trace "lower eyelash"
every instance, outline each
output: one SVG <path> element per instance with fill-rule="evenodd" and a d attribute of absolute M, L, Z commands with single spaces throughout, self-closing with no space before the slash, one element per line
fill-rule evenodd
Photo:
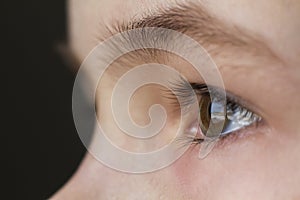
<path fill-rule="evenodd" d="M 261 120 L 252 124 L 241 129 L 225 135 L 219 137 L 215 146 L 216 149 L 221 148 L 223 148 L 231 144 L 240 139 L 250 136 L 254 133 L 256 129 L 264 127 L 264 122 L 265 121 Z M 200 135 L 202 135 L 198 133 L 196 137 L 191 135 L 184 134 L 182 137 L 178 138 L 176 142 L 178 143 L 178 148 L 187 147 L 185 146 L 190 146 L 192 151 L 195 147 L 199 147 L 204 140 Z"/>
<path fill-rule="evenodd" d="M 252 124 L 236 131 L 233 131 L 232 133 L 224 135 L 221 135 L 218 140 L 216 147 L 222 147 L 237 140 L 248 136 L 252 134 L 254 131 L 255 130 L 262 126 L 263 126 L 263 121 L 257 121 Z M 204 140 L 202 138 L 198 138 L 196 137 L 192 143 L 192 144 L 197 145 L 201 144 Z"/>

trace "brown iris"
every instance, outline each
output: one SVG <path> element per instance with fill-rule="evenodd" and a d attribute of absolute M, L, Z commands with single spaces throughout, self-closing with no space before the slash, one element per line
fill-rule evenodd
<path fill-rule="evenodd" d="M 200 127 L 203 134 L 206 135 L 207 131 L 208 130 L 211 118 L 211 99 L 209 95 L 203 95 L 200 100 L 199 104 L 200 116 Z"/>

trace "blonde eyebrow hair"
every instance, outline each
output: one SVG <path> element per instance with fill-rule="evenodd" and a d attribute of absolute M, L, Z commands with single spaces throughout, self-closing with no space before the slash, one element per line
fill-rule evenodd
<path fill-rule="evenodd" d="M 153 34 L 143 30 L 147 28 L 159 28 L 170 29 L 185 34 L 198 42 L 213 57 L 228 57 L 240 59 L 240 57 L 245 55 L 260 58 L 277 60 L 278 58 L 265 42 L 264 38 L 261 36 L 218 18 L 207 11 L 202 4 L 194 2 L 188 2 L 170 6 L 166 8 L 159 8 L 156 13 L 145 14 L 144 18 L 125 21 L 121 19 L 116 19 L 110 24 L 105 26 L 104 32 L 98 37 L 98 41 L 102 41 L 115 34 L 124 34 L 124 38 L 131 43 L 133 47 L 138 46 L 143 46 L 147 47 L 153 43 L 163 42 L 172 45 L 175 39 L 171 37 L 165 32 L 157 33 Z M 145 48 L 128 53 L 124 58 L 119 59 L 115 62 L 116 66 L 131 68 L 130 65 L 148 62 L 155 62 L 165 64 L 170 58 L 170 54 L 160 50 Z M 113 52 L 118 51 L 118 49 L 123 44 L 119 42 L 112 45 L 110 51 Z M 138 30 L 133 34 L 126 34 L 131 30 Z"/>
<path fill-rule="evenodd" d="M 275 55 L 266 44 L 261 36 L 250 32 L 246 30 L 220 20 L 207 11 L 200 3 L 192 2 L 186 2 L 165 8 L 161 8 L 154 14 L 149 14 L 141 19 L 136 19 L 126 22 L 117 20 L 111 25 L 106 27 L 106 31 L 111 35 L 134 29 L 150 27 L 156 27 L 170 29 L 186 34 L 199 42 L 210 53 L 218 54 L 222 49 L 222 51 L 228 48 L 245 48 L 249 52 L 259 55 Z M 133 42 L 137 38 L 132 38 Z M 137 41 L 141 43 L 144 41 Z"/>

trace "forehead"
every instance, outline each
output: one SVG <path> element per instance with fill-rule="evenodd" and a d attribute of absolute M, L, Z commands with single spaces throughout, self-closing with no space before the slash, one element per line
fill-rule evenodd
<path fill-rule="evenodd" d="M 270 46 L 280 57 L 285 62 L 293 66 L 300 66 L 300 61 L 297 55 L 300 55 L 300 37 L 298 36 L 300 32 L 300 2 L 295 0 L 286 1 L 280 0 L 261 0 L 254 3 L 250 0 L 230 0 L 226 1 L 218 0 L 200 0 L 202 1 L 195 0 L 191 2 L 196 2 L 200 4 L 207 10 L 215 16 L 231 24 L 245 29 L 264 38 Z M 86 56 L 91 49 L 95 46 L 95 35 L 101 34 L 101 24 L 109 25 L 115 20 L 126 21 L 143 17 L 157 11 L 161 8 L 166 8 L 174 6 L 179 2 L 185 3 L 189 1 L 159 0 L 88 0 L 84 1 L 78 0 L 69 0 L 70 37 L 71 44 L 80 57 Z"/>

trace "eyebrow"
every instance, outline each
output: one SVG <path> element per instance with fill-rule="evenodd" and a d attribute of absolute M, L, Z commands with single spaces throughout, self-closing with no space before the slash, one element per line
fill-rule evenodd
<path fill-rule="evenodd" d="M 156 14 L 151 14 L 141 19 L 135 19 L 128 22 L 124 22 L 116 21 L 111 27 L 107 26 L 107 29 L 110 34 L 119 33 L 133 29 L 149 27 L 155 27 L 171 29 L 185 34 L 197 40 L 202 46 L 208 47 L 211 45 L 220 45 L 228 47 L 245 47 L 252 48 L 269 49 L 263 41 L 262 37 L 255 34 L 241 28 L 222 21 L 207 11 L 200 3 L 192 2 L 185 3 L 174 5 L 167 8 L 159 8 Z"/>
<path fill-rule="evenodd" d="M 269 47 L 264 41 L 264 38 L 247 30 L 219 19 L 207 11 L 202 4 L 194 2 L 187 2 L 170 6 L 167 8 L 159 8 L 155 14 L 151 13 L 140 19 L 134 19 L 127 21 L 114 21 L 111 25 L 106 26 L 105 33 L 110 36 L 119 33 L 123 34 L 124 32 L 136 29 L 144 30 L 143 28 L 153 27 L 164 28 L 174 30 L 185 34 L 199 42 L 212 56 L 229 52 L 237 52 L 237 54 L 241 54 L 243 52 L 255 56 L 262 56 L 272 58 L 276 57 Z M 137 58 L 142 57 L 142 60 L 150 60 L 158 57 L 159 53 L 155 50 L 143 49 L 145 50 L 137 56 L 135 54 L 130 61 L 136 61 Z M 147 35 L 146 39 L 141 33 L 142 36 L 129 36 L 130 42 L 142 45 L 146 42 L 158 42 L 156 36 Z M 158 36 L 162 40 L 168 40 L 168 36 L 162 34 Z M 106 38 L 98 38 L 100 41 Z M 123 62 L 122 65 L 127 64 Z M 161 59 L 164 56 L 160 56 Z"/>

